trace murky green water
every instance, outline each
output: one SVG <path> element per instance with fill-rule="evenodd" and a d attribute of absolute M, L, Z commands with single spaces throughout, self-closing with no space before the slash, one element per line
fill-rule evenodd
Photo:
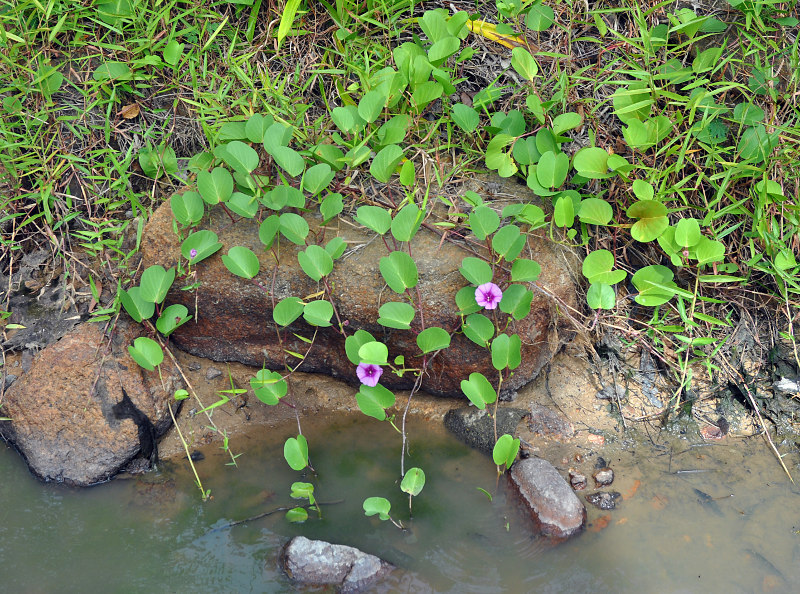
<path fill-rule="evenodd" d="M 590 528 L 582 535 L 554 549 L 528 535 L 528 522 L 506 500 L 503 480 L 492 504 L 476 487 L 495 491 L 495 468 L 487 458 L 465 448 L 436 427 L 418 424 L 412 428 L 412 463 L 425 469 L 429 481 L 414 503 L 414 518 L 407 533 L 363 515 L 361 505 L 365 496 L 388 496 L 394 516 L 407 521 L 407 500 L 394 484 L 399 468 L 399 437 L 389 426 L 361 418 L 344 420 L 326 428 L 305 425 L 318 478 L 305 477 L 288 469 L 282 457 L 282 442 L 295 428 L 272 430 L 270 439 L 238 438 L 232 443 L 241 452 L 238 469 L 224 466 L 225 458 L 210 448 L 198 466 L 215 499 L 203 504 L 184 465 L 164 465 L 159 473 L 82 490 L 42 484 L 30 476 L 16 452 L 0 449 L 0 532 L 1 590 L 17 592 L 286 592 L 294 589 L 277 567 L 279 547 L 295 534 L 356 546 L 409 570 L 395 573 L 381 588 L 388 592 L 768 592 L 798 591 L 800 583 L 800 498 L 760 440 L 691 448 L 681 442 L 661 446 L 639 445 L 608 459 L 618 476 L 611 488 L 626 497 L 613 512 L 589 509 Z M 314 481 L 320 501 L 335 502 L 323 508 L 324 516 L 300 526 L 287 523 L 281 512 L 239 526 L 227 527 L 227 523 L 294 503 L 287 495 L 294 479 Z"/>

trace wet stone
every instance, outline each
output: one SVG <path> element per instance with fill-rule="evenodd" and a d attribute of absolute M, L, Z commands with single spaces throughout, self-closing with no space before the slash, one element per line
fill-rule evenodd
<path fill-rule="evenodd" d="M 222 371 L 214 367 L 209 367 L 205 375 L 206 379 L 210 381 L 219 377 L 222 375 Z"/>
<path fill-rule="evenodd" d="M 574 437 L 574 429 L 569 420 L 562 415 L 545 406 L 534 403 L 531 403 L 531 415 L 528 420 L 528 426 L 532 432 L 543 436 L 562 440 L 566 440 Z"/>
<path fill-rule="evenodd" d="M 606 467 L 599 469 L 593 473 L 592 477 L 593 476 L 596 486 L 600 487 L 609 485 L 613 482 L 614 478 L 614 474 L 612 469 Z"/>
<path fill-rule="evenodd" d="M 574 490 L 582 490 L 586 488 L 587 484 L 587 477 L 571 467 L 569 470 L 570 484 Z"/>
<path fill-rule="evenodd" d="M 611 510 L 615 509 L 617 500 L 621 498 L 621 494 L 618 492 L 598 492 L 585 495 L 587 502 L 602 510 Z"/>
<path fill-rule="evenodd" d="M 339 588 L 338 592 L 347 593 L 366 591 L 374 586 L 376 582 L 391 572 L 395 568 L 391 564 L 376 557 L 349 546 L 333 544 L 318 540 L 311 540 L 302 536 L 297 536 L 288 543 L 283 552 L 282 565 L 289 578 L 298 583 L 308 585 L 333 585 Z"/>
<path fill-rule="evenodd" d="M 558 471 L 548 461 L 535 457 L 517 461 L 511 468 L 510 479 L 524 503 L 530 511 L 532 518 L 542 534 L 557 540 L 562 540 L 577 534 L 585 527 L 586 517 L 585 507 Z"/>
<path fill-rule="evenodd" d="M 452 409 L 444 416 L 444 426 L 464 443 L 485 453 L 492 453 L 495 443 L 495 421 L 486 409 L 482 410 L 471 406 L 456 409 Z M 528 413 L 523 409 L 504 407 L 498 409 L 496 423 L 497 435 L 508 434 L 515 434 L 517 426 L 523 417 Z"/>

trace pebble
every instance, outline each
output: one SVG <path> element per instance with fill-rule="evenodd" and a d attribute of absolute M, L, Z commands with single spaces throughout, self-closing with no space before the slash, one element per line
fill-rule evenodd
<path fill-rule="evenodd" d="M 206 372 L 205 376 L 207 380 L 212 380 L 222 375 L 222 371 L 214 367 L 209 367 L 207 371 Z"/>
<path fill-rule="evenodd" d="M 595 492 L 597 493 L 587 494 L 585 497 L 589 503 L 602 510 L 610 510 L 615 509 L 617 500 L 621 498 L 621 494 L 618 492 Z"/>
<path fill-rule="evenodd" d="M 593 477 L 595 481 L 597 487 L 610 485 L 614 479 L 614 474 L 612 469 L 606 467 L 598 470 L 593 473 Z"/>
<path fill-rule="evenodd" d="M 13 374 L 7 374 L 4 381 L 4 389 L 8 389 L 13 383 L 17 378 L 17 376 Z"/>
<path fill-rule="evenodd" d="M 587 480 L 586 476 L 582 474 L 575 469 L 570 467 L 569 471 L 570 483 L 574 490 L 582 490 L 586 488 L 587 484 Z"/>

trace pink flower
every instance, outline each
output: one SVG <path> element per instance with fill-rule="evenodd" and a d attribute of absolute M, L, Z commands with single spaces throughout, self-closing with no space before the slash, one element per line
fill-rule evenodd
<path fill-rule="evenodd" d="M 357 375 L 360 381 L 365 385 L 372 387 L 377 386 L 379 379 L 383 372 L 382 368 L 379 365 L 360 363 L 357 368 Z"/>
<path fill-rule="evenodd" d="M 499 303 L 502 297 L 502 292 L 496 284 L 489 282 L 478 286 L 475 292 L 475 297 L 477 304 L 487 309 L 495 309 Z"/>
<path fill-rule="evenodd" d="M 194 259 L 197 255 L 197 253 L 198 253 L 196 249 L 192 248 L 190 251 L 190 259 Z"/>

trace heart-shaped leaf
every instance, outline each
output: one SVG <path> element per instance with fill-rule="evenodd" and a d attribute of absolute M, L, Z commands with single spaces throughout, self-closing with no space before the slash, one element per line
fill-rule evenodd
<path fill-rule="evenodd" d="M 386 414 L 385 409 L 395 405 L 395 394 L 380 384 L 373 387 L 362 384 L 356 396 L 357 405 L 363 414 L 382 421 L 386 419 Z"/>
<path fill-rule="evenodd" d="M 408 289 L 414 288 L 417 284 L 418 280 L 418 274 L 417 267 L 413 259 L 407 253 L 399 251 L 394 251 L 388 256 L 381 258 L 379 265 L 380 271 L 384 279 L 391 289 L 397 293 L 402 294 Z"/>
<path fill-rule="evenodd" d="M 390 302 L 382 305 L 379 309 L 379 317 L 377 322 L 385 327 L 400 329 L 409 329 L 412 321 L 415 315 L 416 311 L 412 306 L 407 303 L 397 302 Z"/>
<path fill-rule="evenodd" d="M 258 399 L 269 405 L 275 405 L 288 393 L 288 385 L 286 381 L 279 372 L 262 369 L 257 372 L 254 378 L 251 378 L 250 385 Z"/>
<path fill-rule="evenodd" d="M 260 267 L 259 261 L 257 257 L 250 249 L 243 246 L 235 246 L 229 249 L 228 255 L 222 255 L 222 260 L 227 269 L 232 273 L 246 279 L 252 279 L 258 274 Z"/>
<path fill-rule="evenodd" d="M 451 340 L 449 333 L 441 327 L 428 327 L 417 336 L 417 344 L 423 354 L 428 353 L 449 347 Z"/>
<path fill-rule="evenodd" d="M 308 464 L 308 444 L 306 438 L 301 434 L 295 438 L 293 437 L 287 439 L 284 445 L 284 457 L 288 464 L 293 470 L 298 471 L 303 470 Z"/>
<path fill-rule="evenodd" d="M 149 371 L 153 370 L 163 362 L 164 356 L 163 352 L 159 344 L 155 341 L 147 337 L 139 337 L 134 340 L 133 346 L 128 346 L 129 353 L 139 366 Z"/>
<path fill-rule="evenodd" d="M 483 374 L 476 372 L 471 373 L 468 380 L 462 380 L 460 385 L 463 393 L 466 395 L 470 402 L 480 409 L 485 409 L 486 405 L 492 403 L 498 398 L 495 389 Z"/>

